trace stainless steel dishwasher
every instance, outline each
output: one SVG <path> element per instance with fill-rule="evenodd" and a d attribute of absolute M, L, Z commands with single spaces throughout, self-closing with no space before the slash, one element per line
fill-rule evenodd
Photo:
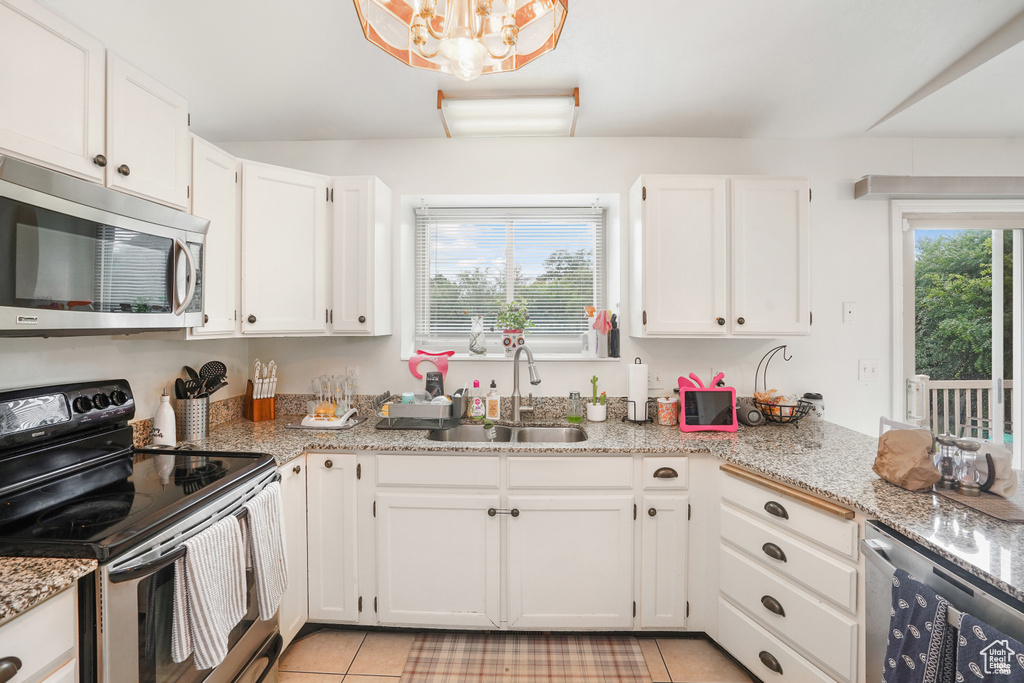
<path fill-rule="evenodd" d="M 960 612 L 966 612 L 991 625 L 1019 641 L 1024 642 L 1024 604 L 970 574 L 891 528 L 877 522 L 868 522 L 865 526 L 865 538 L 861 543 L 866 560 L 866 672 L 868 681 L 877 680 L 876 673 L 881 674 L 884 663 L 891 608 L 892 575 L 896 567 L 904 569 L 950 602 L 951 606 Z M 951 621 L 958 626 L 960 617 L 951 612 Z"/>

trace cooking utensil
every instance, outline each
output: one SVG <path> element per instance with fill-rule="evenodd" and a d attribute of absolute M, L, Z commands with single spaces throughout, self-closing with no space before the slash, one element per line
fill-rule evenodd
<path fill-rule="evenodd" d="M 226 377 L 222 376 L 218 376 L 218 377 L 211 379 L 207 389 L 207 394 L 211 395 L 228 384 Z"/>
<path fill-rule="evenodd" d="M 222 361 L 211 361 L 206 363 L 200 368 L 199 373 L 200 377 L 213 378 L 219 376 L 226 376 L 227 372 L 227 367 Z"/>
<path fill-rule="evenodd" d="M 195 381 L 199 379 L 199 375 L 191 366 L 185 365 L 183 369 L 187 374 L 190 380 Z"/>
<path fill-rule="evenodd" d="M 174 385 L 175 389 L 175 395 L 177 399 L 182 400 L 186 399 L 186 385 L 185 381 L 181 378 L 177 378 Z"/>

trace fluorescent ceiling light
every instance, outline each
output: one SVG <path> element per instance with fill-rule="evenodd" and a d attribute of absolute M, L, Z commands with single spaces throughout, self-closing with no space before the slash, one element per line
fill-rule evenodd
<path fill-rule="evenodd" d="M 438 103 L 442 124 L 448 137 L 529 137 L 574 136 L 579 103 L 579 89 L 575 88 L 571 95 L 559 96 L 516 96 L 501 98 L 458 99 L 447 96 L 438 90 Z"/>

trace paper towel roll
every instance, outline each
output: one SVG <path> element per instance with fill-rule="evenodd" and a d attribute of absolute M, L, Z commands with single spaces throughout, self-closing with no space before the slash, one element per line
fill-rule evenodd
<path fill-rule="evenodd" d="M 648 365 L 641 363 L 628 364 L 627 379 L 627 419 L 635 421 L 642 421 L 647 419 L 648 379 Z"/>

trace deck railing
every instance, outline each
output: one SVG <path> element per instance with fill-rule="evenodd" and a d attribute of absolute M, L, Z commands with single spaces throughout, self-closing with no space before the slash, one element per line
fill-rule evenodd
<path fill-rule="evenodd" d="M 951 434 L 958 434 L 961 426 L 975 420 L 1003 433 L 1012 433 L 1011 419 L 1012 381 L 1003 381 L 1003 404 L 994 406 L 1001 415 L 993 415 L 992 382 L 984 380 L 930 380 L 926 382 L 929 400 L 929 420 L 932 431 L 936 434 L 947 432 Z M 993 434 L 976 434 L 983 438 L 993 438 Z"/>

